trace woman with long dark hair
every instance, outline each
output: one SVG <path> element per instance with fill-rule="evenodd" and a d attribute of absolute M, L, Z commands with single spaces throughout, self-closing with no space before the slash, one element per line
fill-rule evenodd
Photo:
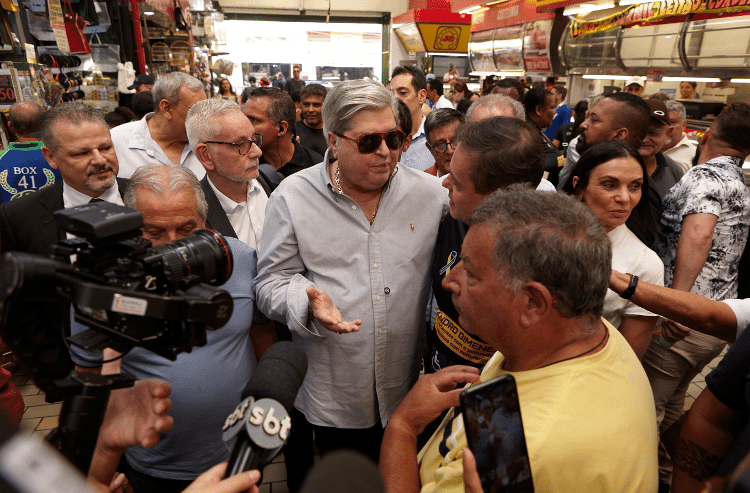
<path fill-rule="evenodd" d="M 239 103 L 238 99 L 234 90 L 231 84 L 228 79 L 225 78 L 220 80 L 219 91 L 214 97 L 218 99 L 223 99 L 232 101 L 236 103 Z"/>
<path fill-rule="evenodd" d="M 612 264 L 614 269 L 632 274 L 650 283 L 663 285 L 664 268 L 660 258 L 631 231 L 626 223 L 636 216 L 644 224 L 652 224 L 659 220 L 652 212 L 648 194 L 648 174 L 641 156 L 624 141 L 607 141 L 593 146 L 583 153 L 562 190 L 575 196 L 589 207 L 609 235 L 612 245 L 613 255 Z M 609 290 L 605 298 L 603 317 L 619 330 L 628 341 L 638 357 L 642 358 L 651 340 L 658 317 Z"/>

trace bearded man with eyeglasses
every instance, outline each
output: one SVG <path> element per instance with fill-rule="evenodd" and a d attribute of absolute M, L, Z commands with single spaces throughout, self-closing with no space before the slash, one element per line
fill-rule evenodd
<path fill-rule="evenodd" d="M 311 436 L 313 429 L 321 455 L 338 448 L 355 449 L 378 461 L 383 429 L 390 416 L 418 378 L 424 345 L 425 310 L 430 292 L 429 273 L 438 227 L 448 208 L 447 195 L 437 180 L 425 173 L 398 164 L 397 155 L 406 137 L 396 124 L 396 98 L 381 85 L 366 80 L 344 81 L 330 92 L 323 105 L 324 131 L 330 145 L 323 162 L 286 178 L 269 199 L 260 249 L 259 272 L 254 284 L 262 313 L 289 326 L 295 342 L 306 351 L 310 367 L 291 414 L 293 431 L 285 453 L 290 491 L 295 491 L 294 478 L 302 479 L 313 458 Z"/>
<path fill-rule="evenodd" d="M 253 126 L 236 103 L 220 99 L 201 100 L 193 105 L 187 115 L 186 128 L 190 144 L 207 173 L 200 182 L 209 207 L 205 226 L 226 236 L 238 238 L 257 251 L 262 231 L 268 197 L 276 186 L 266 173 L 259 170 L 259 159 L 261 152 L 262 135 L 256 133 Z"/>

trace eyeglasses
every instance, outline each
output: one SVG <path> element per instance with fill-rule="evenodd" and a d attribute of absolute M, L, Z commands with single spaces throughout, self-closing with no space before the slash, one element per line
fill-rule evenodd
<path fill-rule="evenodd" d="M 354 142 L 357 146 L 359 152 L 363 154 L 367 154 L 375 152 L 380 146 L 383 140 L 385 140 L 386 146 L 392 150 L 398 150 L 403 144 L 406 136 L 401 130 L 395 129 L 388 132 L 366 134 L 356 139 L 342 135 L 337 133 L 336 135 L 340 137 Z"/>
<path fill-rule="evenodd" d="M 240 142 L 235 143 L 215 141 L 208 141 L 205 143 L 222 144 L 227 145 L 238 146 L 238 151 L 239 155 L 243 155 L 247 154 L 250 150 L 254 142 L 259 148 L 262 143 L 262 134 L 254 134 L 252 139 Z"/>
<path fill-rule="evenodd" d="M 444 153 L 446 152 L 449 145 L 450 145 L 451 149 L 455 150 L 457 148 L 458 142 L 454 141 L 450 142 L 441 142 L 434 145 L 430 145 L 428 142 L 428 144 L 431 148 L 440 153 Z"/>

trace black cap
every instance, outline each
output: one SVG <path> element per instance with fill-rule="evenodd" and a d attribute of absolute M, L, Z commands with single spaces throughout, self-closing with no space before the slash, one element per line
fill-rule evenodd
<path fill-rule="evenodd" d="M 131 108 L 135 114 L 139 117 L 143 116 L 154 111 L 154 104 L 153 95 L 151 91 L 144 91 L 133 95 L 131 102 Z"/>
<path fill-rule="evenodd" d="M 146 74 L 142 74 L 137 76 L 133 84 L 127 87 L 131 90 L 138 88 L 141 84 L 149 84 L 153 85 L 155 83 L 154 79 L 150 76 Z"/>

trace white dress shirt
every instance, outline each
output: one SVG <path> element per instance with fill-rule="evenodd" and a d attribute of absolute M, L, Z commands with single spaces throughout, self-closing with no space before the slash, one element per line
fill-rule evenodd
<path fill-rule="evenodd" d="M 246 201 L 238 203 L 228 197 L 216 188 L 209 177 L 208 181 L 237 235 L 237 238 L 257 251 L 260 243 L 262 230 L 264 222 L 266 206 L 268 202 L 268 197 L 256 179 L 248 183 Z"/>
<path fill-rule="evenodd" d="M 88 204 L 93 198 L 70 187 L 67 183 L 63 182 L 63 193 L 64 209 L 81 206 Z M 114 185 L 108 189 L 100 196 L 98 198 L 104 201 L 117 205 L 124 206 L 124 203 L 120 194 L 116 179 Z"/>
<path fill-rule="evenodd" d="M 151 136 L 147 122 L 154 114 L 150 113 L 140 120 L 124 124 L 112 129 L 110 133 L 119 162 L 119 169 L 118 178 L 130 178 L 138 167 L 150 164 L 181 165 L 191 170 L 200 181 L 205 175 L 205 170 L 190 146 L 185 143 L 179 163 L 174 163 L 169 159 L 161 148 Z"/>

